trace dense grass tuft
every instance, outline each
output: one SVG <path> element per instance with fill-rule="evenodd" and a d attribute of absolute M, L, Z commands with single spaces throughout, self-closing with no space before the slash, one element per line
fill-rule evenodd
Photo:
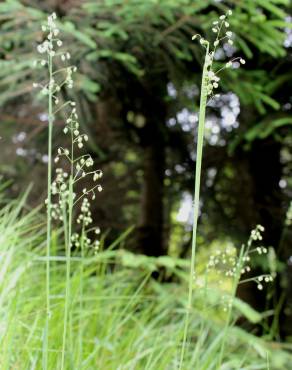
<path fill-rule="evenodd" d="M 185 308 L 185 286 L 187 279 L 187 269 L 182 268 L 183 262 L 169 259 L 158 259 L 136 256 L 122 250 L 100 252 L 97 256 L 87 255 L 82 259 L 72 256 L 71 295 L 69 304 L 68 347 L 65 356 L 66 369 L 101 369 L 116 370 L 143 369 L 154 370 L 177 369 L 179 362 L 180 348 L 183 335 Z M 43 331 L 46 315 L 46 258 L 45 251 L 46 239 L 44 227 L 39 224 L 40 217 L 34 213 L 21 215 L 22 201 L 2 208 L 0 215 L 0 233 L 1 237 L 0 266 L 0 357 L 1 369 L 42 369 Z M 206 297 L 202 292 L 195 290 L 193 308 L 190 317 L 190 340 L 185 352 L 185 369 L 216 369 L 223 332 L 224 316 L 221 309 L 210 303 L 210 295 Z M 269 359 L 270 369 L 286 369 L 292 357 L 280 350 L 273 350 L 271 345 L 235 327 L 228 328 L 226 350 L 223 357 L 222 369 L 267 369 L 267 358 Z M 61 365 L 66 266 L 64 255 L 55 253 L 51 258 L 51 308 L 48 365 L 48 369 L 58 369 Z M 151 272 L 159 265 L 164 265 L 170 272 L 178 271 L 185 282 L 179 283 L 161 283 L 151 278 Z M 53 234 L 53 250 L 63 250 L 57 247 L 57 234 Z"/>

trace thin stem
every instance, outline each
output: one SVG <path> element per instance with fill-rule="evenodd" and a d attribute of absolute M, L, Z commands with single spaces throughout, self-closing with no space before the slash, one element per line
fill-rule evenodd
<path fill-rule="evenodd" d="M 244 251 L 244 246 L 243 246 L 240 251 L 240 252 L 238 260 L 238 264 L 236 270 L 235 276 L 233 280 L 231 295 L 231 302 L 229 303 L 229 307 L 227 317 L 224 328 L 224 333 L 223 333 L 221 346 L 217 368 L 220 369 L 222 363 L 225 346 L 227 334 L 227 331 L 231 321 L 234 302 L 236 292 L 240 278 L 243 261 Z"/>
<path fill-rule="evenodd" d="M 101 185 L 98 184 L 96 185 L 84 193 L 79 197 L 78 198 L 74 203 L 73 205 L 75 206 L 83 197 L 91 193 L 94 194 L 94 190 L 99 186 Z"/>
<path fill-rule="evenodd" d="M 54 115 L 55 114 L 64 108 L 71 103 L 70 101 L 68 102 L 66 102 L 60 106 L 57 110 L 54 111 Z"/>
<path fill-rule="evenodd" d="M 74 179 L 74 183 L 76 183 L 80 181 L 86 177 L 90 175 L 94 175 L 97 171 L 94 171 L 86 172 L 84 176 L 81 175 L 78 179 L 77 178 L 76 180 L 77 176 L 82 168 L 83 167 L 85 166 L 82 166 L 75 176 Z"/>
<path fill-rule="evenodd" d="M 216 75 L 223 70 L 226 69 L 226 62 L 223 67 L 216 71 L 215 74 Z M 242 59 L 239 57 L 235 57 L 237 58 L 233 58 L 233 59 L 228 62 L 231 63 L 232 63 L 236 61 Z"/>
<path fill-rule="evenodd" d="M 76 66 L 72 65 L 71 66 L 67 66 L 59 69 L 55 71 L 54 71 L 53 75 L 57 74 L 63 71 L 67 71 L 68 68 L 72 68 L 72 69 Z M 61 55 L 62 53 L 61 54 L 57 53 L 56 55 Z"/>
<path fill-rule="evenodd" d="M 80 275 L 80 295 L 79 302 L 80 306 L 79 308 L 80 312 L 79 317 L 79 347 L 78 360 L 79 368 L 81 369 L 83 353 L 83 331 L 82 322 L 83 302 L 83 288 L 84 268 L 84 240 L 86 236 L 85 233 L 85 226 L 83 221 L 83 223 L 81 237 L 81 241 L 80 245 L 81 249 L 81 255 L 80 270 L 81 268 Z"/>
<path fill-rule="evenodd" d="M 53 93 L 51 88 L 49 88 L 48 103 L 48 165 L 47 188 L 47 230 L 46 253 L 46 317 L 45 332 L 44 341 L 43 362 L 43 366 L 44 370 L 48 370 L 48 352 L 49 332 L 50 308 L 50 270 L 51 236 L 51 200 L 52 166 L 52 147 L 53 125 L 54 118 L 53 113 L 53 106 L 52 102 L 53 98 Z M 48 57 L 49 75 L 49 83 L 51 82 L 53 73 L 52 57 L 49 53 Z"/>
<path fill-rule="evenodd" d="M 67 233 L 66 252 L 66 276 L 65 299 L 64 316 L 63 339 L 62 351 L 61 370 L 65 369 L 64 368 L 65 362 L 65 358 L 67 335 L 67 330 L 68 318 L 70 306 L 71 284 L 70 280 L 71 268 L 71 250 L 72 228 L 73 201 L 73 187 L 74 165 L 73 167 L 74 157 L 73 133 L 71 130 L 71 157 L 70 164 L 71 162 L 69 183 L 68 208 L 68 225 L 64 225 L 66 229 Z"/>
<path fill-rule="evenodd" d="M 195 180 L 194 203 L 194 214 L 192 236 L 191 261 L 189 280 L 188 296 L 188 300 L 185 321 L 182 348 L 181 352 L 179 369 L 182 369 L 184 358 L 185 349 L 187 341 L 188 330 L 189 324 L 189 320 L 192 302 L 193 294 L 193 282 L 195 271 L 196 240 L 197 234 L 197 228 L 199 212 L 200 185 L 203 148 L 204 135 L 205 119 L 207 99 L 207 92 L 208 74 L 207 76 L 209 61 L 209 45 L 208 43 L 206 50 L 205 60 L 203 70 L 200 102 L 199 121 L 197 140 L 196 168 L 195 173 Z"/>

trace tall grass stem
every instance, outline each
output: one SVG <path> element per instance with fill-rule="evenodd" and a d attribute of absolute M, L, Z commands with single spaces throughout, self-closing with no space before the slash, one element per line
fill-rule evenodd
<path fill-rule="evenodd" d="M 49 322 L 51 313 L 50 310 L 50 265 L 51 243 L 51 200 L 52 168 L 52 148 L 53 126 L 54 117 L 53 114 L 53 92 L 51 88 L 49 88 L 48 103 L 48 161 L 47 184 L 47 226 L 46 249 L 46 318 L 44 339 L 43 358 L 43 369 L 46 370 L 48 369 L 48 354 L 49 332 Z M 53 73 L 52 56 L 48 53 L 49 80 L 49 86 L 51 86 L 51 82 L 53 77 Z"/>
<path fill-rule="evenodd" d="M 205 119 L 207 100 L 208 93 L 207 90 L 207 85 L 208 77 L 207 75 L 208 69 L 209 43 L 206 48 L 206 52 L 205 59 L 202 76 L 201 91 L 200 101 L 199 120 L 197 139 L 196 164 L 195 175 L 194 205 L 194 210 L 192 234 L 191 262 L 189 278 L 188 297 L 186 313 L 184 326 L 183 339 L 180 360 L 179 369 L 181 370 L 183 365 L 185 350 L 187 343 L 188 330 L 193 296 L 193 284 L 195 272 L 196 243 L 197 235 L 197 229 L 199 213 L 200 188 L 201 174 L 203 147 L 204 137 Z"/>
<path fill-rule="evenodd" d="M 71 160 L 69 184 L 68 210 L 68 225 L 64 225 L 67 230 L 65 230 L 67 234 L 66 243 L 66 277 L 65 298 L 64 313 L 64 317 L 63 338 L 62 349 L 61 370 L 63 370 L 65 365 L 65 359 L 67 336 L 68 316 L 70 308 L 71 296 L 71 284 L 70 280 L 71 268 L 71 245 L 72 233 L 73 211 L 73 204 L 74 202 L 73 197 L 74 171 L 74 140 L 73 131 L 71 131 Z M 67 218 L 67 213 L 64 217 Z"/>

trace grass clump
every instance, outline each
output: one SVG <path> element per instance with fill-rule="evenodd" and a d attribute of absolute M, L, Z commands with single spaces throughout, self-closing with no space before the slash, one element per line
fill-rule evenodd
<path fill-rule="evenodd" d="M 60 369 L 62 365 L 66 369 L 125 369 L 150 369 L 154 370 L 175 369 L 179 366 L 180 344 L 183 333 L 183 325 L 187 271 L 182 260 L 173 260 L 172 267 L 167 260 L 136 255 L 119 249 L 114 251 L 100 251 L 96 256 L 93 252 L 82 258 L 83 264 L 82 270 L 80 264 L 81 256 L 74 252 L 71 257 L 70 296 L 70 311 L 64 364 L 62 364 L 66 279 L 66 256 L 61 254 L 50 257 L 51 275 L 51 311 L 47 365 L 49 369 Z M 1 247 L 0 326 L 0 361 L 2 369 L 43 369 L 43 329 L 46 319 L 46 234 L 45 225 L 39 225 L 39 215 L 31 213 L 20 217 L 20 205 L 11 205 L 3 208 L 0 214 Z M 194 294 L 189 331 L 189 343 L 185 349 L 184 369 L 216 369 L 224 336 L 228 350 L 222 353 L 222 368 L 243 369 L 267 369 L 267 355 L 269 355 L 271 369 L 285 369 L 292 357 L 263 340 L 230 325 L 223 331 L 225 317 L 215 295 L 216 289 L 209 288 L 206 296 L 203 289 L 197 289 Z M 172 273 L 178 272 L 184 282 L 163 284 L 151 278 L 152 271 L 163 265 Z M 52 250 L 62 249 L 57 235 L 53 234 L 52 241 Z M 81 293 L 80 286 L 81 280 L 83 288 Z"/>

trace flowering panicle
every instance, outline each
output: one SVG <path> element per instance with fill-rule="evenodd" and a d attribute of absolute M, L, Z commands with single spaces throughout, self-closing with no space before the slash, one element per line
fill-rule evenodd
<path fill-rule="evenodd" d="M 274 277 L 270 274 L 264 274 L 246 279 L 242 279 L 243 275 L 251 271 L 250 263 L 252 254 L 256 253 L 260 255 L 265 254 L 268 252 L 267 248 L 261 246 L 253 247 L 253 242 L 262 240 L 262 233 L 264 230 L 263 226 L 257 225 L 255 229 L 251 231 L 251 234 L 246 246 L 244 245 L 242 246 L 240 255 L 237 255 L 236 248 L 228 248 L 222 252 L 218 250 L 215 254 L 210 256 L 207 268 L 210 269 L 214 269 L 215 272 L 221 274 L 222 277 L 234 278 L 238 280 L 238 284 L 242 284 L 248 282 L 253 281 L 257 284 L 257 288 L 262 291 L 263 287 L 263 283 L 267 283 L 272 282 Z"/>
<path fill-rule="evenodd" d="M 33 86 L 41 89 L 41 94 L 49 96 L 54 104 L 58 106 L 52 114 L 54 118 L 56 113 L 62 110 L 65 116 L 65 126 L 63 130 L 64 134 L 69 136 L 71 142 L 69 148 L 59 147 L 54 160 L 55 164 L 67 162 L 67 172 L 60 167 L 55 169 L 55 176 L 51 186 L 51 194 L 55 201 L 50 203 L 51 216 L 55 220 L 68 225 L 69 219 L 69 215 L 72 211 L 73 207 L 77 206 L 78 212 L 75 218 L 76 222 L 82 230 L 81 234 L 73 232 L 69 235 L 70 243 L 70 247 L 87 246 L 92 246 L 95 252 L 98 248 L 99 243 L 96 239 L 100 232 L 99 228 L 92 228 L 88 230 L 89 225 L 93 222 L 90 207 L 90 200 L 94 200 L 96 196 L 96 191 L 101 193 L 102 187 L 99 181 L 102 176 L 102 171 L 92 169 L 94 163 L 92 157 L 88 154 L 76 155 L 78 151 L 83 149 L 85 143 L 89 140 L 88 135 L 81 133 L 78 118 L 76 103 L 70 100 L 60 105 L 60 99 L 59 94 L 64 87 L 72 89 L 74 84 L 73 77 L 73 73 L 77 71 L 76 66 L 68 65 L 71 58 L 70 53 L 62 49 L 63 43 L 59 36 L 60 32 L 57 26 L 57 18 L 55 13 L 47 17 L 47 24 L 42 26 L 42 30 L 46 35 L 44 41 L 37 46 L 37 50 L 43 57 L 35 61 L 35 66 L 46 67 L 49 73 L 48 81 L 44 83 L 34 83 Z M 93 182 L 89 187 L 84 187 L 80 193 L 75 190 L 76 184 L 83 180 L 90 178 Z M 92 240 L 87 236 L 88 232 L 93 232 L 96 240 Z M 53 66 L 63 64 L 61 68 L 55 70 Z"/>
<path fill-rule="evenodd" d="M 57 220 L 63 221 L 64 217 L 64 209 L 68 210 L 70 195 L 73 199 L 73 207 L 78 205 L 79 213 L 76 218 L 76 223 L 81 226 L 84 234 L 77 237 L 77 233 L 72 234 L 71 245 L 87 247 L 91 246 L 96 250 L 99 244 L 98 240 L 92 241 L 88 238 L 86 228 L 93 222 L 90 207 L 90 199 L 94 200 L 96 196 L 96 192 L 102 192 L 102 186 L 98 181 L 103 175 L 101 170 L 96 170 L 92 169 L 94 162 L 92 158 L 88 153 L 80 156 L 76 156 L 77 151 L 83 148 L 84 143 L 88 141 L 88 135 L 80 133 L 80 126 L 78 120 L 78 116 L 76 112 L 76 103 L 70 102 L 71 111 L 66 121 L 66 125 L 63 131 L 65 135 L 69 135 L 71 139 L 71 149 L 61 147 L 57 149 L 57 154 L 55 158 L 55 163 L 59 163 L 61 159 L 68 162 L 68 167 L 70 167 L 70 175 L 61 168 L 56 168 L 56 176 L 52 184 L 52 193 L 58 198 L 56 203 L 53 203 L 52 212 L 52 217 Z M 90 178 L 92 181 L 92 185 L 88 187 L 84 187 L 80 193 L 75 192 L 76 184 L 83 180 Z M 90 231 L 99 230 L 99 228 L 94 228 Z M 70 179 L 71 181 L 71 190 L 70 187 Z M 83 241 L 79 241 L 82 237 Z"/>
<path fill-rule="evenodd" d="M 212 44 L 201 36 L 202 35 L 197 34 L 192 37 L 192 41 L 198 38 L 201 45 L 206 48 L 207 52 L 205 63 L 207 70 L 206 80 L 207 95 L 212 96 L 214 90 L 218 88 L 219 86 L 220 77 L 218 76 L 220 72 L 224 69 L 232 67 L 235 62 L 239 62 L 239 65 L 246 63 L 244 59 L 240 57 L 234 58 L 226 63 L 223 67 L 216 71 L 212 70 L 215 53 L 220 43 L 226 42 L 230 45 L 233 45 L 233 33 L 229 30 L 230 24 L 228 21 L 228 17 L 232 15 L 232 11 L 228 10 L 226 14 L 220 16 L 218 20 L 214 21 L 212 24 L 212 32 L 216 34 L 216 39 Z"/>
<path fill-rule="evenodd" d="M 44 41 L 37 46 L 37 50 L 42 56 L 41 58 L 34 61 L 34 67 L 44 67 L 48 69 L 53 68 L 53 62 L 57 57 L 63 64 L 68 62 L 71 58 L 70 53 L 62 50 L 63 43 L 59 36 L 60 32 L 56 23 L 57 17 L 54 12 L 52 15 L 48 16 L 46 24 L 42 26 L 42 31 L 46 33 Z M 37 87 L 41 88 L 41 94 L 45 96 L 49 95 L 50 92 L 54 102 L 57 106 L 59 103 L 59 99 L 56 94 L 65 86 L 70 89 L 73 88 L 73 83 L 72 74 L 78 70 L 75 66 L 65 65 L 65 66 L 55 71 L 51 71 L 50 80 L 46 83 L 33 83 L 33 87 L 37 88 Z"/>

